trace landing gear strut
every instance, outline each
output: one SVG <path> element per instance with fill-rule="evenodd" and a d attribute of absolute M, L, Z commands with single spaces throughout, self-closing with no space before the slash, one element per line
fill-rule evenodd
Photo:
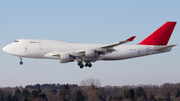
<path fill-rule="evenodd" d="M 21 56 L 20 58 L 19 56 L 20 60 L 20 65 L 22 65 L 23 64 Z"/>

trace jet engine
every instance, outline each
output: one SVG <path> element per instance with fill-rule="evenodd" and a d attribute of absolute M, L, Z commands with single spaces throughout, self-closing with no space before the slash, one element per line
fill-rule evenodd
<path fill-rule="evenodd" d="M 87 57 L 94 58 L 99 56 L 99 52 L 95 50 L 86 50 L 85 53 L 86 58 Z"/>
<path fill-rule="evenodd" d="M 60 63 L 66 63 L 74 61 L 75 57 L 71 56 L 73 55 L 67 54 L 61 54 L 60 57 Z"/>

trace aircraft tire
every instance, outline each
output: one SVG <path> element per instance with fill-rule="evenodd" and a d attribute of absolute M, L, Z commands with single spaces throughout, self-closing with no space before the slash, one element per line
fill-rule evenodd
<path fill-rule="evenodd" d="M 23 65 L 23 63 L 24 62 L 20 61 L 20 65 Z"/>
<path fill-rule="evenodd" d="M 89 67 L 92 67 L 92 64 L 89 64 Z"/>
<path fill-rule="evenodd" d="M 80 65 L 81 70 L 84 66 L 85 65 Z"/>

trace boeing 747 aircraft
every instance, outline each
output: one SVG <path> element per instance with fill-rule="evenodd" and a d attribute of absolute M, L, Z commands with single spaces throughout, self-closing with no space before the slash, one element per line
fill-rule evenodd
<path fill-rule="evenodd" d="M 100 60 L 119 60 L 132 58 L 149 55 L 161 53 L 170 51 L 172 47 L 177 46 L 175 45 L 167 45 L 174 28 L 176 24 L 176 22 L 168 21 L 144 40 L 136 45 L 121 45 L 123 44 L 132 41 L 136 37 L 134 36 L 133 36 L 126 40 L 111 44 L 94 44 L 76 43 L 60 41 L 52 40 L 45 40 L 25 39 L 19 39 L 8 45 L 4 47 L 3 46 L 3 51 L 7 53 L 12 55 L 17 56 L 20 58 L 20 62 L 21 66 L 23 64 L 22 59 L 22 58 L 26 58 L 47 59 L 56 59 L 60 60 L 60 63 L 66 63 L 76 61 L 80 67 L 81 68 L 83 68 L 85 62 L 85 66 L 91 67 L 92 66 L 91 62 L 94 62 Z"/>

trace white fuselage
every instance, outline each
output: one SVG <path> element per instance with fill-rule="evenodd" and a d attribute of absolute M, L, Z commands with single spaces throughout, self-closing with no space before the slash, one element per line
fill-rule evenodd
<path fill-rule="evenodd" d="M 56 59 L 60 60 L 60 63 L 65 63 L 72 62 L 76 60 L 77 61 L 80 68 L 86 67 L 90 67 L 92 66 L 91 62 L 94 62 L 98 60 L 119 60 L 132 58 L 149 55 L 166 52 L 170 51 L 172 47 L 177 46 L 175 45 L 167 45 L 173 31 L 176 24 L 176 22 L 168 21 L 145 39 L 143 41 L 136 45 L 122 45 L 126 43 L 133 41 L 136 36 L 133 36 L 125 40 L 110 44 L 96 44 L 76 43 L 62 41 L 50 40 L 45 40 L 25 39 L 20 39 L 8 45 L 3 48 L 3 51 L 12 55 L 18 56 L 20 58 L 20 62 L 21 66 L 23 64 L 22 59 L 22 57 L 30 58 L 43 59 Z"/>
<path fill-rule="evenodd" d="M 33 58 L 50 59 L 60 59 L 59 57 L 53 56 L 44 56 L 47 54 L 51 52 L 66 53 L 71 52 L 88 49 L 92 49 L 106 44 L 94 44 L 76 43 L 68 42 L 52 40 L 43 40 L 25 39 L 21 39 L 17 41 L 19 42 L 14 42 L 4 47 L 3 50 L 8 53 L 19 57 Z M 114 47 L 115 51 L 114 52 L 99 56 L 102 57 L 97 60 L 119 60 L 131 58 L 148 55 L 159 53 L 166 52 L 170 51 L 171 49 L 160 51 L 149 51 L 148 49 L 159 47 L 161 47 L 162 46 L 148 45 L 121 45 Z"/>

